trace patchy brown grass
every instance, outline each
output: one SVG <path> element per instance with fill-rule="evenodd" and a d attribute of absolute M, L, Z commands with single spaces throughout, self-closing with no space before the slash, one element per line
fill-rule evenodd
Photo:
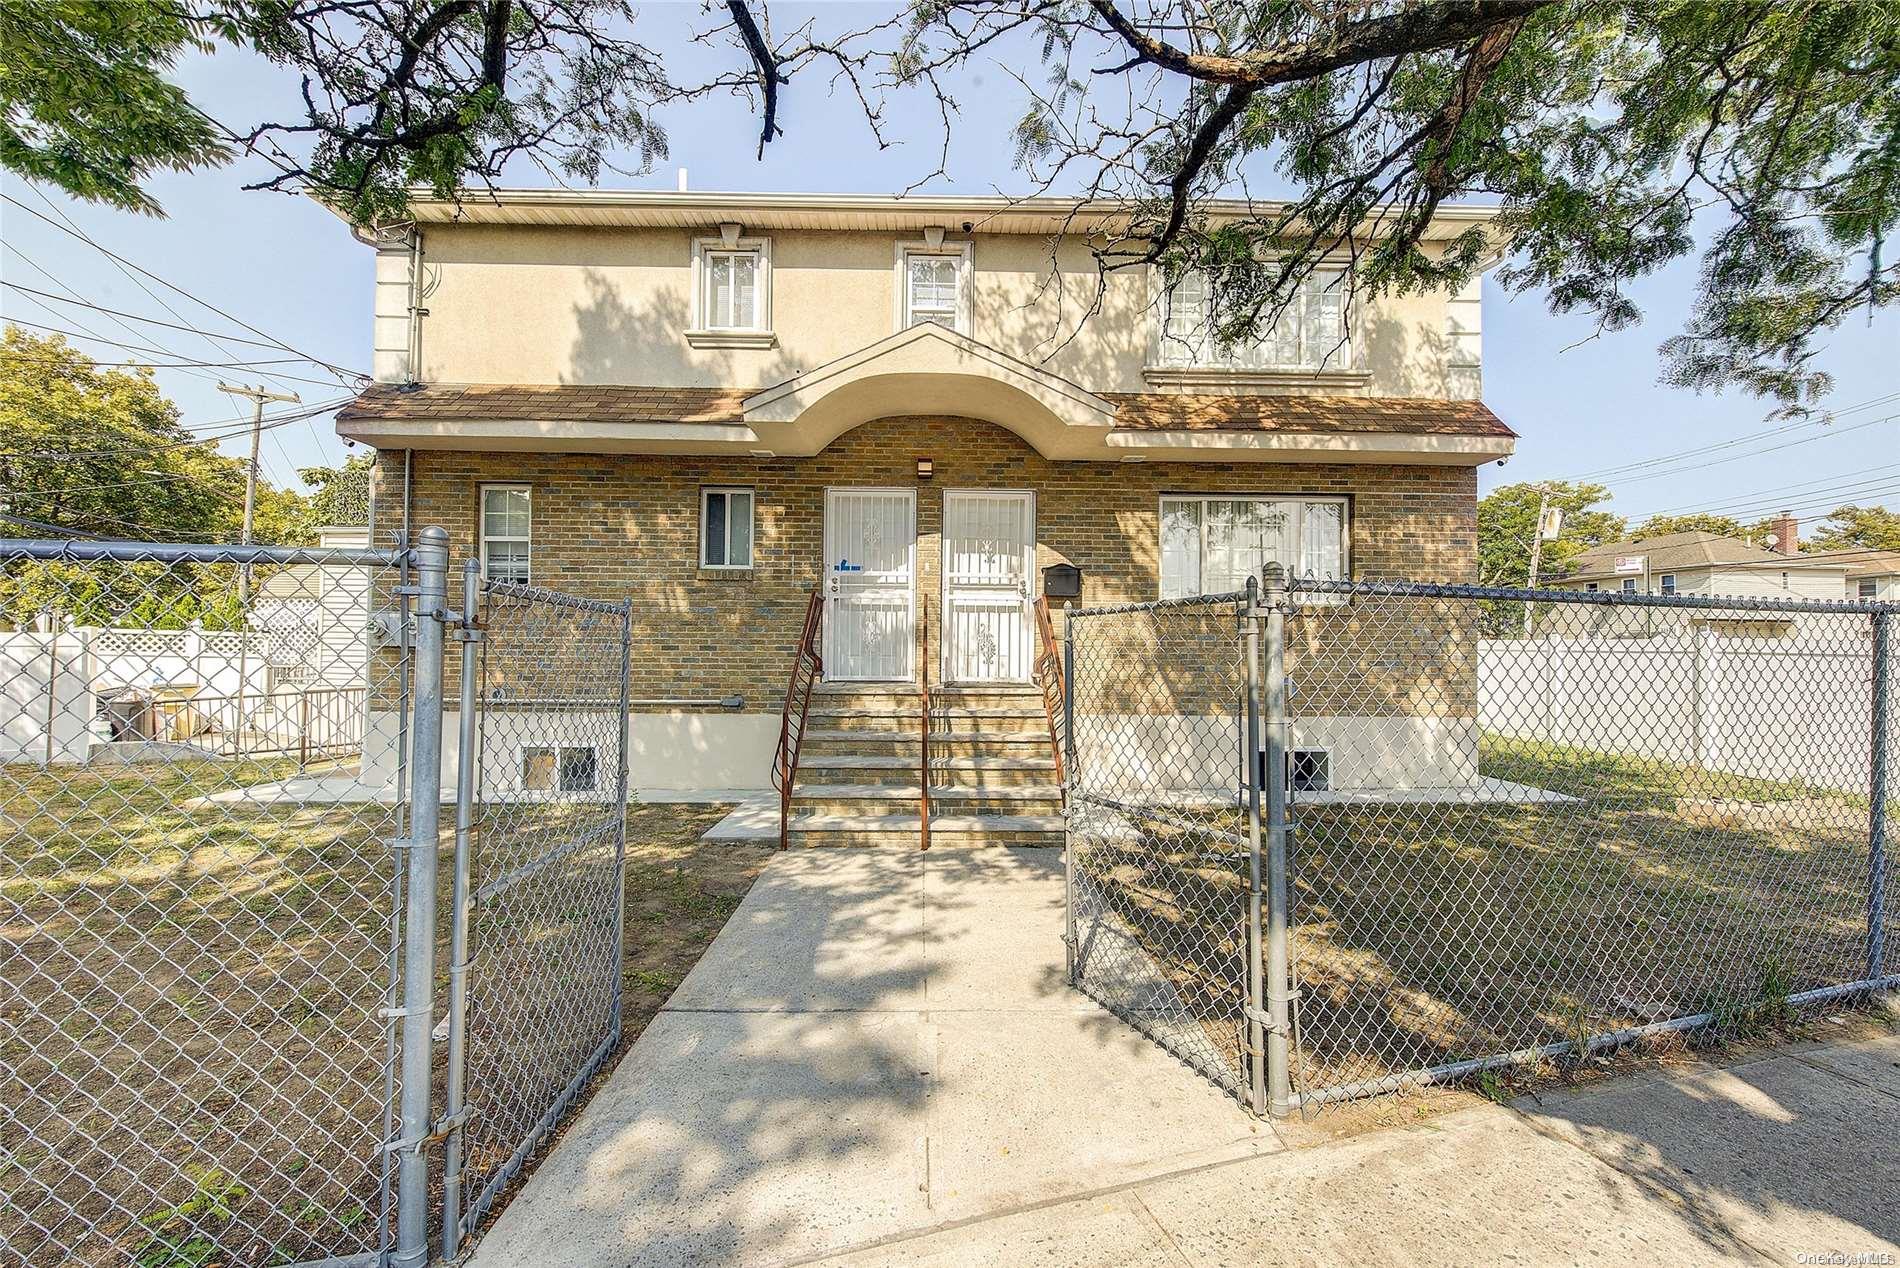
<path fill-rule="evenodd" d="M 279 1263 L 375 1248 L 385 1222 L 380 1156 L 389 1061 L 383 1007 L 393 893 L 395 814 L 385 804 L 302 805 L 243 791 L 292 774 L 332 773 L 278 762 L 189 762 L 47 771 L 0 767 L 0 1090 L 0 1241 L 33 1263 L 178 1268 Z M 697 837 L 729 807 L 635 806 L 628 809 L 623 1052 L 713 939 L 769 856 L 763 847 L 701 845 Z M 446 830 L 439 858 L 445 913 L 450 858 Z"/>

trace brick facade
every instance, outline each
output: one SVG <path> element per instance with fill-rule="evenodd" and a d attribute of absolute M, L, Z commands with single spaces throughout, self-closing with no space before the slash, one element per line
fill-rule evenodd
<path fill-rule="evenodd" d="M 534 584 L 609 600 L 634 597 L 634 697 L 745 697 L 746 712 L 776 711 L 807 600 L 822 571 L 824 490 L 829 486 L 913 487 L 917 490 L 918 586 L 933 632 L 940 628 L 939 530 L 945 489 L 1016 489 L 1036 492 L 1038 566 L 1067 561 L 1083 569 L 1085 605 L 1148 600 L 1158 596 L 1159 498 L 1163 493 L 1344 494 L 1349 498 L 1349 560 L 1354 577 L 1470 583 L 1476 580 L 1476 477 L 1471 467 L 1442 465 L 1050 462 L 1005 428 L 962 417 L 885 418 L 854 429 L 813 458 L 737 460 L 728 457 L 415 451 L 412 457 L 410 523 L 446 527 L 456 561 L 477 550 L 478 487 L 487 481 L 532 485 Z M 742 573 L 699 569 L 699 489 L 708 484 L 751 486 L 755 491 L 755 567 Z M 402 522 L 403 453 L 379 454 L 376 529 L 379 544 L 388 544 Z M 933 479 L 916 478 L 917 458 L 933 460 Z"/>

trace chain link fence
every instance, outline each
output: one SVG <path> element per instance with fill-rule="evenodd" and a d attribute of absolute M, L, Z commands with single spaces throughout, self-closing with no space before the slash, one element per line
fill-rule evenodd
<path fill-rule="evenodd" d="M 377 618 L 402 622 L 401 557 L 384 553 L 7 542 L 0 550 L 0 1013 L 0 1264 L 263 1264 L 382 1252 L 391 1238 L 390 1138 L 396 1074 L 392 1005 L 400 886 L 390 842 L 404 834 L 404 809 L 381 774 L 363 766 L 371 710 L 400 719 L 410 684 L 405 645 L 377 646 Z"/>
<path fill-rule="evenodd" d="M 467 1235 L 616 1045 L 620 1032 L 627 688 L 631 609 L 522 586 L 490 583 L 483 588 L 478 640 L 462 644 L 472 666 L 477 711 L 471 829 L 466 842 L 468 900 L 458 905 L 457 937 L 466 948 L 466 991 L 455 996 L 450 1035 L 451 1121 L 465 1120 L 449 1141 L 445 1177 L 450 1191 L 446 1255 Z M 458 1101 L 463 1078 L 474 1091 L 465 1116 Z"/>
<path fill-rule="evenodd" d="M 0 1265 L 422 1265 L 436 1236 L 450 1259 L 615 1046 L 620 1024 L 629 605 L 481 581 L 469 563 L 459 611 L 449 606 L 446 534 L 426 528 L 411 551 L 316 550 L 0 541 L 0 973 Z"/>
<path fill-rule="evenodd" d="M 1072 613 L 1067 622 L 1068 854 L 1070 978 L 1081 990 L 1237 1097 L 1247 1097 L 1249 973 L 1257 973 L 1251 903 L 1257 848 L 1248 831 L 1246 596 L 1230 595 Z"/>
<path fill-rule="evenodd" d="M 1888 933 L 1900 914 L 1900 882 L 1888 843 L 1897 787 L 1888 772 L 1899 740 L 1892 605 L 1513 591 L 1446 586 L 1303 581 L 1250 594 L 1072 612 L 1067 622 L 1071 977 L 1077 985 L 1259 1112 L 1303 1111 L 1524 1062 L 1571 1058 L 1666 1031 L 1745 1034 L 1797 1017 L 1802 1008 L 1900 986 Z M 1499 607 L 1523 636 L 1492 639 Z"/>

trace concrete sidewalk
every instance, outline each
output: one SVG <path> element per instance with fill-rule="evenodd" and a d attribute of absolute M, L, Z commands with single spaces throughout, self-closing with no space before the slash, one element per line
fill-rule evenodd
<path fill-rule="evenodd" d="M 1061 858 L 1057 850 L 931 851 L 868 849 L 789 852 L 773 859 L 712 946 L 476 1247 L 474 1268 L 592 1268 L 700 1264 L 1234 1265 L 1287 1262 L 1615 1262 L 1663 1257 L 1791 1262 L 1798 1252 L 1900 1251 L 1900 1037 L 1858 1046 L 1788 1048 L 1744 1065 L 1632 1079 L 1513 1108 L 1485 1106 L 1342 1142 L 1293 1148 L 1225 1095 L 1068 986 L 1063 963 Z"/>
<path fill-rule="evenodd" d="M 1209 1267 L 1278 1264 L 1517 1264 L 1900 1263 L 1900 1036 L 1841 1046 L 1801 1045 L 1730 1068 L 1645 1076 L 1506 1106 L 1483 1106 L 1419 1125 L 1187 1172 L 977 1220 L 815 1261 L 831 1268 L 885 1265 L 1033 1268 Z"/>

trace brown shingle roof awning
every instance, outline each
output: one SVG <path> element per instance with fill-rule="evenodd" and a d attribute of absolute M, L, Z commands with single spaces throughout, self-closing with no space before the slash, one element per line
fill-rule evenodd
<path fill-rule="evenodd" d="M 1517 435 L 1481 401 L 1338 396 L 1274 395 L 1202 395 L 1167 393 L 1102 394 L 1117 408 L 1117 425 L 1123 428 L 1162 431 L 1263 431 L 1305 433 L 1383 433 L 1513 438 Z"/>
<path fill-rule="evenodd" d="M 460 420 L 602 423 L 735 423 L 744 421 L 743 403 L 756 389 L 720 387 L 704 388 L 610 385 L 394 385 L 372 385 L 338 413 L 339 422 L 372 421 L 450 423 Z M 1116 408 L 1116 427 L 1142 431 L 1260 432 L 1331 434 L 1392 434 L 1514 438 L 1516 434 L 1480 401 L 1336 396 L 1268 395 L 1198 395 L 1167 393 L 1103 393 L 1102 397 Z"/>

